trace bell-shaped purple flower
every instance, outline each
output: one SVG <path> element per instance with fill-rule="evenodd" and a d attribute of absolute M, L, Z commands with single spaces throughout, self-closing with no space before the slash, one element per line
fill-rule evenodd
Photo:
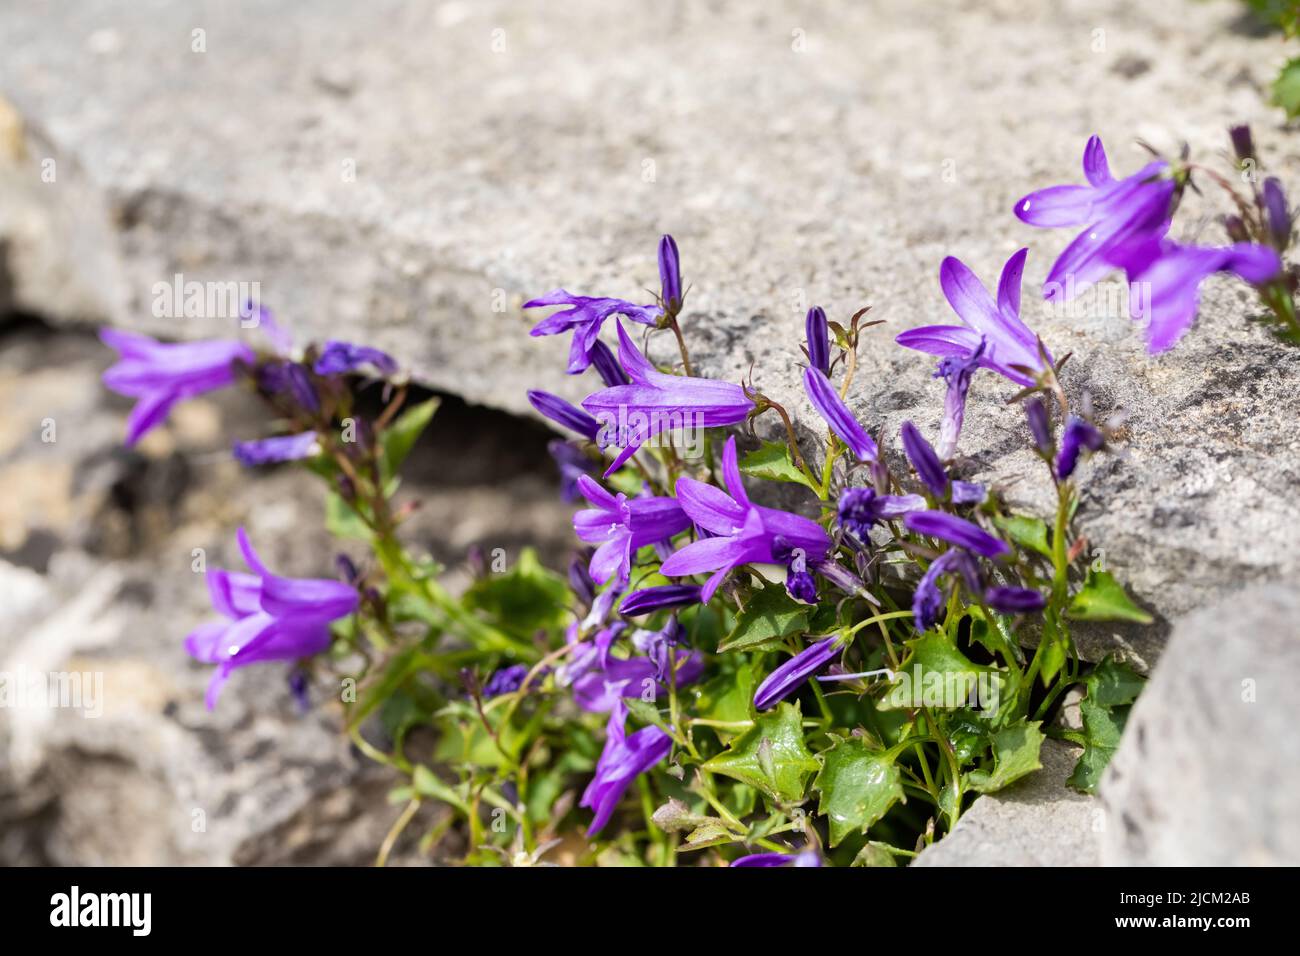
<path fill-rule="evenodd" d="M 1276 251 L 1268 246 L 1240 243 L 1225 247 L 1204 247 L 1184 246 L 1167 239 L 1148 238 L 1115 250 L 1115 263 L 1125 268 L 1129 283 L 1129 314 L 1135 320 L 1145 320 L 1148 352 L 1154 354 L 1171 348 L 1193 324 L 1198 310 L 1200 282 L 1215 272 L 1229 272 L 1254 285 L 1261 285 L 1275 278 L 1281 270 L 1281 261 Z"/>
<path fill-rule="evenodd" d="M 956 575 L 970 590 L 978 592 L 980 585 L 979 569 L 969 554 L 956 548 L 941 554 L 930 564 L 914 592 L 912 608 L 915 628 L 923 633 L 936 624 L 946 601 L 940 585 L 945 576 Z"/>
<path fill-rule="evenodd" d="M 1041 611 L 1046 605 L 1046 597 L 1036 589 L 1007 586 L 995 586 L 987 589 L 984 593 L 984 602 L 994 610 L 1005 614 L 1027 613 Z"/>
<path fill-rule="evenodd" d="M 237 341 L 207 341 L 165 344 L 143 335 L 112 329 L 102 329 L 100 339 L 119 354 L 119 360 L 103 374 L 103 382 L 109 389 L 137 400 L 128 418 L 126 444 L 131 447 L 147 432 L 165 420 L 171 408 L 180 401 L 230 385 L 234 380 L 234 362 L 240 361 L 251 366 L 257 357 L 249 346 Z"/>
<path fill-rule="evenodd" d="M 805 328 L 807 353 L 810 367 L 819 371 L 828 378 L 830 372 L 830 353 L 828 321 L 824 310 L 817 305 L 807 311 Z"/>
<path fill-rule="evenodd" d="M 1105 276 L 1114 266 L 1114 250 L 1146 235 L 1163 233 L 1169 217 L 1176 186 L 1167 163 L 1158 159 L 1121 181 L 1112 177 L 1101 140 L 1095 135 L 1090 138 L 1084 150 L 1083 167 L 1088 184 L 1054 186 L 1027 195 L 1016 203 L 1015 214 L 1024 222 L 1037 227 L 1084 227 L 1051 268 L 1044 287 L 1044 297 L 1052 301 L 1064 300 Z"/>
<path fill-rule="evenodd" d="M 661 237 L 658 249 L 658 260 L 661 283 L 661 301 L 668 312 L 675 315 L 679 310 L 683 300 L 679 257 L 677 245 L 672 236 L 666 234 Z"/>
<path fill-rule="evenodd" d="M 1235 156 L 1239 164 L 1255 159 L 1255 150 L 1251 128 L 1245 124 L 1230 126 L 1229 131 L 1230 140 L 1233 146 Z"/>
<path fill-rule="evenodd" d="M 323 346 L 321 352 L 314 365 L 315 374 L 322 376 L 344 374 L 355 371 L 365 366 L 370 366 L 383 375 L 394 375 L 398 369 L 398 364 L 390 355 L 376 348 L 354 344 L 337 340 L 329 340 Z"/>
<path fill-rule="evenodd" d="M 607 387 L 612 387 L 630 384 L 630 379 L 619 363 L 617 358 L 609 347 L 603 341 L 597 340 L 593 346 L 590 355 L 592 364 Z"/>
<path fill-rule="evenodd" d="M 805 390 L 812 404 L 831 429 L 846 445 L 861 462 L 870 462 L 876 460 L 878 453 L 877 446 L 849 410 L 824 373 L 818 369 L 810 367 L 804 373 Z"/>
<path fill-rule="evenodd" d="M 488 699 L 498 696 L 514 693 L 521 687 L 530 669 L 527 664 L 515 664 L 496 670 L 483 685 L 482 696 Z"/>
<path fill-rule="evenodd" d="M 798 689 L 812 676 L 832 661 L 844 647 L 841 635 L 835 634 L 811 645 L 776 668 L 757 688 L 754 699 L 754 705 L 757 710 L 764 710 L 783 700 Z"/>
<path fill-rule="evenodd" d="M 822 867 L 822 860 L 816 850 L 811 847 L 801 851 L 792 853 L 768 852 L 747 855 L 738 858 L 730 863 L 729 867 L 748 867 L 763 868 L 786 867 Z"/>
<path fill-rule="evenodd" d="M 578 479 L 594 471 L 593 461 L 572 443 L 556 439 L 548 442 L 547 448 L 560 473 L 560 496 L 562 501 L 569 503 L 576 501 L 580 493 L 578 486 Z"/>
<path fill-rule="evenodd" d="M 616 658 L 609 656 L 602 665 L 583 674 L 573 681 L 572 688 L 575 703 L 587 712 L 601 713 L 608 712 L 624 698 L 658 699 L 667 693 L 669 678 L 664 672 L 665 659 L 656 660 L 646 656 Z M 676 663 L 676 670 L 671 679 L 680 687 L 694 683 L 703 672 L 703 659 L 701 653 L 684 649 L 670 652 Z"/>
<path fill-rule="evenodd" d="M 787 572 L 785 583 L 786 590 L 792 598 L 806 604 L 816 604 L 817 600 L 816 580 L 810 570 L 807 556 L 802 548 L 790 546 L 782 537 L 778 536 L 773 540 L 772 553 L 775 560 L 786 566 Z"/>
<path fill-rule="evenodd" d="M 648 440 L 665 430 L 721 427 L 742 422 L 754 409 L 754 403 L 740 386 L 726 382 L 695 377 L 669 375 L 658 371 L 636 347 L 620 323 L 618 329 L 620 342 L 619 359 L 633 384 L 607 388 L 588 397 L 581 405 L 600 422 L 602 443 L 623 448 L 604 474 L 609 475 L 619 468 Z"/>
<path fill-rule="evenodd" d="M 318 453 L 319 449 L 317 434 L 314 430 L 291 435 L 234 443 L 233 454 L 236 460 L 246 467 L 303 459 Z"/>
<path fill-rule="evenodd" d="M 869 530 L 877 523 L 902 517 L 910 511 L 926 509 L 926 500 L 918 495 L 906 495 L 898 496 L 878 494 L 873 487 L 850 487 L 842 492 L 838 502 L 837 519 L 840 527 L 855 538 L 859 544 L 865 545 L 869 540 Z"/>
<path fill-rule="evenodd" d="M 938 356 L 965 359 L 975 354 L 983 341 L 984 347 L 978 354 L 978 366 L 990 369 L 1022 386 L 1034 385 L 1033 376 L 1016 366 L 1039 371 L 1043 366 L 1038 340 L 1020 318 L 1021 284 L 1027 249 L 1021 249 L 1008 259 L 1001 274 L 996 302 L 969 268 L 954 257 L 946 257 L 940 267 L 940 285 L 948 301 L 963 326 L 928 326 L 904 331 L 895 338 L 900 345 Z"/>
<path fill-rule="evenodd" d="M 530 403 L 540 414 L 590 441 L 595 441 L 600 430 L 600 425 L 591 415 L 553 394 L 539 390 L 528 390 L 527 396 Z"/>
<path fill-rule="evenodd" d="M 935 497 L 942 498 L 949 497 L 954 504 L 980 504 L 986 499 L 986 490 L 982 485 L 950 478 L 935 450 L 910 421 L 906 421 L 900 430 L 905 453 L 925 486 Z"/>
<path fill-rule="evenodd" d="M 1083 451 L 1099 451 L 1104 445 L 1104 435 L 1097 427 L 1079 416 L 1071 416 L 1066 422 L 1062 434 L 1061 447 L 1057 457 L 1056 468 L 1058 478 L 1063 480 L 1071 476 L 1075 470 Z"/>
<path fill-rule="evenodd" d="M 937 497 L 943 498 L 947 493 L 950 480 L 946 470 L 934 449 L 922 435 L 913 423 L 905 421 L 901 428 L 901 435 L 905 453 L 923 484 Z"/>
<path fill-rule="evenodd" d="M 1054 444 L 1048 407 L 1044 401 L 1038 396 L 1033 396 L 1025 402 L 1026 415 L 1029 427 L 1036 449 L 1044 455 L 1050 454 Z"/>
<path fill-rule="evenodd" d="M 346 584 L 328 579 L 295 579 L 276 576 L 263 565 L 241 527 L 236 534 L 240 550 L 253 574 L 210 569 L 206 579 L 214 608 L 225 619 L 200 626 L 185 639 L 186 650 L 193 658 L 218 666 L 205 697 L 209 710 L 215 707 L 221 689 L 234 669 L 256 663 L 301 659 L 324 651 L 330 644 L 330 622 L 353 613 L 359 601 L 356 589 Z"/>
<path fill-rule="evenodd" d="M 946 356 L 940 360 L 934 376 L 944 378 L 946 385 L 944 415 L 941 424 L 937 454 L 942 459 L 950 459 L 955 454 L 962 425 L 967 397 L 974 372 L 979 368 L 979 360 L 987 344 L 985 339 L 981 339 L 980 343 L 973 352 L 967 355 L 954 355 Z"/>
<path fill-rule="evenodd" d="M 573 335 L 567 370 L 570 374 L 581 373 L 592 363 L 591 354 L 605 320 L 614 315 L 623 315 L 633 321 L 647 325 L 656 325 L 662 312 L 657 305 L 638 306 L 620 299 L 574 295 L 561 288 L 523 304 L 525 309 L 564 305 L 569 307 L 553 313 L 533 327 L 530 334 L 534 336 L 545 336 L 572 331 Z"/>
<path fill-rule="evenodd" d="M 775 563 L 779 561 L 772 551 L 779 543 L 782 549 L 802 549 L 806 560 L 814 565 L 824 560 L 830 549 L 830 539 L 820 525 L 805 517 L 751 503 L 745 490 L 738 466 L 734 435 L 728 438 L 723 455 L 723 475 L 727 493 L 711 485 L 684 477 L 678 479 L 676 486 L 677 497 L 689 518 L 711 536 L 687 545 L 670 556 L 661 566 L 661 573 L 671 578 L 713 571 L 701 594 L 706 605 L 731 568 L 748 563 Z"/>
<path fill-rule="evenodd" d="M 681 607 L 700 603 L 702 587 L 695 585 L 674 585 L 653 586 L 629 593 L 623 600 L 619 607 L 619 612 L 625 616 L 634 617 L 665 609 Z"/>
<path fill-rule="evenodd" d="M 1285 251 L 1289 245 L 1293 228 L 1293 218 L 1281 182 L 1275 177 L 1267 177 L 1262 185 L 1261 196 L 1266 214 L 1267 225 L 1274 247 L 1279 251 Z"/>
<path fill-rule="evenodd" d="M 590 477 L 585 475 L 578 479 L 579 490 L 594 507 L 577 512 L 574 518 L 574 526 L 577 536 L 586 543 L 599 544 L 590 562 L 590 573 L 597 582 L 603 583 L 615 576 L 625 586 L 629 580 L 632 557 L 640 547 L 668 539 L 689 527 L 690 521 L 677 499 L 669 497 L 651 497 L 629 498 L 623 493 L 611 494 Z"/>
<path fill-rule="evenodd" d="M 595 816 L 587 831 L 588 836 L 594 835 L 606 825 L 625 791 L 638 775 L 665 759 L 671 751 L 672 741 L 665 731 L 655 726 L 647 726 L 629 735 L 624 730 L 628 713 L 626 706 L 620 699 L 612 709 L 607 726 L 606 742 L 596 767 L 595 775 L 582 795 L 580 806 L 592 809 Z"/>
<path fill-rule="evenodd" d="M 915 511 L 904 516 L 904 524 L 907 529 L 915 533 L 938 538 L 988 558 L 998 558 L 1009 553 L 1010 547 L 1003 541 L 989 534 L 970 521 L 939 511 Z"/>

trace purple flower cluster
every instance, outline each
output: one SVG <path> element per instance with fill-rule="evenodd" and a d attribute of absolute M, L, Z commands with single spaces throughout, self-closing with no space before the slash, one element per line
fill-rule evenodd
<path fill-rule="evenodd" d="M 1149 352 L 1157 353 L 1172 347 L 1191 326 L 1197 314 L 1200 282 L 1215 272 L 1229 272 L 1258 287 L 1276 278 L 1282 263 L 1274 248 L 1240 241 L 1226 247 L 1202 247 L 1181 244 L 1167 237 L 1184 179 L 1167 161 L 1157 160 L 1121 180 L 1112 175 L 1100 138 L 1092 136 L 1084 149 L 1083 168 L 1087 185 L 1060 185 L 1033 192 L 1016 202 L 1015 213 L 1025 223 L 1039 227 L 1078 227 L 1082 229 L 1056 260 L 1044 284 L 1044 297 L 1050 301 L 1063 301 L 1117 269 L 1124 270 L 1130 289 L 1129 317 L 1145 322 Z M 1263 197 L 1272 224 L 1290 240 L 1290 218 L 1278 183 L 1266 184 Z"/>

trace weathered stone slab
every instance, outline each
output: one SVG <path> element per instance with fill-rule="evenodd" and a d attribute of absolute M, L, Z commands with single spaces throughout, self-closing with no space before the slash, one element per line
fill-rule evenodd
<path fill-rule="evenodd" d="M 1107 822 L 1099 800 L 1072 790 L 1065 784 L 1082 749 L 1050 738 L 1044 742 L 1041 754 L 1042 769 L 1001 791 L 980 797 L 959 820 L 952 833 L 921 853 L 912 865 L 916 866 L 1098 866 L 1101 836 Z"/>
<path fill-rule="evenodd" d="M 1166 866 L 1300 865 L 1300 825 L 1296 818 L 1294 796 L 1300 786 L 1300 742 L 1295 734 L 1300 715 L 1296 689 L 1300 682 L 1300 594 L 1292 584 L 1250 588 L 1177 622 L 1165 653 L 1130 716 L 1122 742 L 1105 775 L 1100 788 L 1110 822 L 1102 841 L 1102 860 L 1109 865 Z"/>
<path fill-rule="evenodd" d="M 1073 350 L 1068 387 L 1132 412 L 1127 452 L 1093 467 L 1081 519 L 1093 544 L 1146 605 L 1168 619 L 1244 580 L 1295 573 L 1300 357 L 1245 321 L 1257 309 L 1244 289 L 1216 279 L 1207 286 L 1200 325 L 1176 351 L 1152 360 L 1112 296 L 1075 315 L 1046 314 L 1031 292 L 1069 236 L 1023 227 L 1009 209 L 1026 190 L 1075 178 L 1086 135 L 1102 133 L 1118 170 L 1136 168 L 1135 136 L 1172 150 L 1182 138 L 1212 161 L 1229 122 L 1250 121 L 1273 172 L 1300 184 L 1300 153 L 1263 99 L 1276 48 L 1238 28 L 1235 4 L 1077 2 L 1034 11 L 1017 2 L 954 2 L 920 11 L 912 4 L 618 6 L 587 0 L 545 7 L 502 2 L 272 4 L 255 0 L 159 5 L 90 0 L 71 4 L 9 3 L 0 35 L 0 219 L 1 299 L 60 318 L 105 321 L 178 338 L 222 334 L 230 322 L 153 316 L 153 287 L 178 275 L 197 280 L 254 282 L 304 340 L 331 334 L 366 340 L 397 353 L 427 384 L 502 408 L 527 412 L 522 391 L 532 384 L 579 397 L 594 384 L 562 376 L 564 342 L 529 339 L 519 303 L 554 286 L 635 298 L 654 283 L 653 242 L 662 230 L 678 236 L 691 289 L 688 329 L 704 373 L 737 378 L 753 369 L 756 385 L 791 406 L 807 435 L 819 430 L 793 376 L 803 309 L 815 300 L 841 320 L 867 302 L 889 323 L 869 333 L 852 402 L 871 426 L 892 436 L 906 417 L 933 431 L 942 403 L 927 360 L 891 345 L 897 330 L 949 317 L 935 277 L 943 255 L 956 254 L 990 282 L 1017 246 L 1030 246 L 1025 315 L 1058 354 Z M 962 448 L 974 474 L 1005 483 L 1012 498 L 1041 499 L 1018 413 L 1000 406 L 1012 388 L 988 374 L 978 377 Z M 1180 232 L 1217 240 L 1210 200 L 1190 195 Z M 1155 659 L 1164 632 L 1159 626 L 1130 635 L 1141 657 Z"/>

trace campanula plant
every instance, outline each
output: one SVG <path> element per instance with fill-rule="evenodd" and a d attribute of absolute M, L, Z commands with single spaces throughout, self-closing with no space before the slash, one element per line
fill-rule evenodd
<path fill-rule="evenodd" d="M 936 434 L 905 421 L 896 434 L 859 413 L 866 390 L 856 376 L 868 309 L 840 320 L 816 306 L 787 332 L 806 360 L 786 370 L 818 417 L 814 443 L 756 383 L 710 379 L 690 359 L 690 295 L 678 242 L 665 235 L 658 244 L 659 293 L 647 304 L 556 289 L 524 305 L 547 310 L 532 334 L 572 334 L 566 373 L 583 376 L 585 397 L 575 403 L 536 389 L 526 398 L 559 432 L 550 445 L 562 498 L 573 505 L 574 556 L 559 574 L 526 551 L 502 570 L 471 554 L 471 581 L 456 594 L 404 539 L 409 506 L 395 503 L 403 462 L 436 412 L 436 401 L 413 402 L 399 362 L 373 347 L 334 340 L 298 351 L 267 315 L 268 341 L 168 344 L 114 331 L 103 337 L 120 355 L 104 383 L 136 401 L 126 433 L 133 444 L 182 400 L 222 387 L 247 387 L 270 411 L 268 433 L 235 436 L 231 456 L 249 470 L 295 461 L 329 485 L 325 526 L 350 549 L 305 578 L 276 575 L 242 529 L 235 538 L 246 569 L 207 573 L 214 619 L 196 623 L 182 646 L 211 673 L 207 705 L 225 707 L 236 670 L 255 665 L 284 669 L 287 700 L 335 709 L 356 748 L 394 773 L 392 830 L 377 852 L 382 864 L 407 828 L 421 826 L 419 849 L 442 861 L 481 865 L 550 863 L 778 867 L 905 864 L 952 829 L 976 800 L 1037 771 L 1050 736 L 1082 748 L 1069 786 L 1093 791 L 1142 680 L 1117 659 L 1083 660 L 1071 632 L 1078 621 L 1151 621 L 1109 572 L 1090 565 L 1075 519 L 1091 461 L 1116 443 L 1118 415 L 1100 416 L 1059 377 L 1067 357 L 1020 317 L 1027 250 L 1010 256 L 993 290 L 955 256 L 938 263 L 938 282 L 956 321 L 900 331 L 897 343 L 934 357 Z M 1194 246 L 1169 237 L 1172 217 L 1201 166 L 1159 158 L 1129 175 L 1115 175 L 1096 136 L 1084 148 L 1084 183 L 1053 186 L 1023 196 L 1013 210 L 1028 225 L 1075 230 L 1048 274 L 1047 297 L 1066 297 L 1116 271 L 1137 287 L 1150 350 L 1169 348 L 1195 321 L 1199 284 L 1213 272 L 1231 272 L 1253 285 L 1285 335 L 1295 328 L 1292 214 L 1276 179 L 1235 188 L 1226 246 Z M 1052 505 L 1043 515 L 1018 512 L 964 471 L 958 452 L 971 389 L 1002 396 L 1024 414 L 1022 445 L 1036 460 Z M 1071 688 L 1085 695 L 1083 727 L 1063 728 L 1056 716 Z M 653 338 L 670 332 L 671 363 L 654 362 Z M 1238 163 L 1254 157 L 1247 130 L 1233 131 Z M 357 398 L 367 388 L 382 397 L 374 415 Z"/>

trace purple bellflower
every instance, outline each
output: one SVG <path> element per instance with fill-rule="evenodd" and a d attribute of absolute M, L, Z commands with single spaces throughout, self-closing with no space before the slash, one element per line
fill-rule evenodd
<path fill-rule="evenodd" d="M 165 420 L 171 408 L 180 401 L 230 385 L 234 380 L 234 363 L 239 360 L 251 366 L 257 358 L 249 346 L 237 341 L 207 341 L 167 344 L 142 335 L 113 329 L 102 329 L 100 339 L 119 354 L 119 361 L 104 373 L 103 382 L 109 389 L 137 400 L 128 418 L 126 444 L 131 447 L 147 432 Z"/>
<path fill-rule="evenodd" d="M 900 430 L 905 453 L 925 486 L 936 497 L 942 499 L 951 494 L 951 501 L 956 504 L 979 504 L 986 498 L 986 491 L 980 484 L 951 479 L 934 449 L 911 421 L 905 421 Z"/>
<path fill-rule="evenodd" d="M 599 545 L 592 557 L 589 569 L 594 580 L 603 584 L 615 576 L 624 586 L 629 582 L 632 557 L 640 547 L 669 539 L 690 526 L 690 521 L 677 499 L 669 497 L 650 497 L 628 498 L 624 493 L 612 494 L 590 477 L 583 474 L 577 481 L 580 492 L 594 507 L 576 512 L 573 520 L 576 534 L 584 542 Z"/>
<path fill-rule="evenodd" d="M 234 443 L 233 454 L 236 460 L 246 467 L 297 460 L 313 456 L 320 451 L 315 430 L 292 435 L 274 437 L 258 440 Z"/>
<path fill-rule="evenodd" d="M 1014 213 L 1027 224 L 1039 227 L 1083 227 L 1081 231 L 1055 262 L 1044 285 L 1044 298 L 1054 301 L 1070 298 L 1076 292 L 1104 277 L 1115 266 L 1114 250 L 1146 235 L 1163 233 L 1170 217 L 1176 185 L 1166 161 L 1156 160 L 1124 179 L 1116 180 L 1111 174 L 1101 140 L 1095 135 L 1088 140 L 1083 157 L 1083 170 L 1089 185 L 1057 185 L 1027 195 L 1017 202 Z"/>
<path fill-rule="evenodd" d="M 1039 452 L 1045 455 L 1050 454 L 1054 444 L 1049 410 L 1045 402 L 1038 396 L 1032 396 L 1026 401 L 1025 406 L 1026 415 L 1029 427 L 1035 446 Z"/>
<path fill-rule="evenodd" d="M 242 527 L 236 534 L 241 553 L 253 574 L 212 569 L 206 576 L 213 607 L 225 619 L 202 625 L 185 638 L 185 648 L 192 658 L 218 666 L 206 693 L 207 708 L 214 709 L 222 687 L 236 668 L 268 661 L 298 660 L 324 651 L 330 644 L 330 621 L 352 614 L 360 600 L 354 587 L 329 579 L 296 579 L 280 577 L 268 570 L 254 551 Z"/>
<path fill-rule="evenodd" d="M 990 369 L 1022 386 L 1034 385 L 1033 376 L 1012 366 L 1042 369 L 1038 340 L 1020 318 L 1021 284 L 1027 249 L 1021 249 L 1006 261 L 1000 278 L 996 302 L 972 271 L 955 257 L 946 257 L 940 266 L 940 285 L 951 307 L 963 324 L 959 326 L 927 326 L 904 331 L 895 338 L 900 345 L 944 358 L 976 361 L 979 367 Z"/>
<path fill-rule="evenodd" d="M 925 499 L 919 495 L 906 495 L 898 496 L 878 494 L 873 487 L 852 487 L 844 490 L 839 498 L 837 515 L 839 526 L 864 546 L 869 542 L 869 530 L 877 523 L 902 517 L 910 511 L 923 510 L 927 507 Z"/>
<path fill-rule="evenodd" d="M 1060 450 L 1057 457 L 1056 468 L 1058 478 L 1063 480 L 1073 475 L 1083 451 L 1099 451 L 1104 446 L 1104 436 L 1098 428 L 1084 419 L 1077 416 L 1070 416 L 1063 429 Z"/>
<path fill-rule="evenodd" d="M 764 710 L 783 700 L 798 689 L 814 674 L 830 663 L 840 653 L 844 645 L 840 634 L 835 634 L 811 645 L 782 664 L 764 679 L 755 692 L 754 705 L 757 710 Z"/>
<path fill-rule="evenodd" d="M 557 396 L 541 390 L 528 390 L 527 396 L 530 403 L 540 414 L 590 441 L 595 441 L 600 429 L 599 423 L 590 415 Z"/>
<path fill-rule="evenodd" d="M 1154 354 L 1170 349 L 1194 323 L 1198 309 L 1200 283 L 1214 272 L 1229 272 L 1256 286 L 1274 279 L 1281 270 L 1281 259 L 1271 247 L 1241 242 L 1227 247 L 1198 247 L 1181 245 L 1166 238 L 1148 237 L 1114 249 L 1114 263 L 1125 268 L 1129 284 L 1129 313 L 1133 320 L 1145 320 L 1148 352 Z"/>
<path fill-rule="evenodd" d="M 952 458 L 955 453 L 963 421 L 966 402 L 973 374 L 979 367 L 979 361 L 988 341 L 982 338 L 980 343 L 973 352 L 964 356 L 946 356 L 940 360 L 934 376 L 943 378 L 946 383 L 944 414 L 941 424 L 937 455 L 945 460 Z"/>
<path fill-rule="evenodd" d="M 941 580 L 950 575 L 958 575 L 970 590 L 978 592 L 980 585 L 979 570 L 973 558 L 963 550 L 953 549 L 942 553 L 930 564 L 914 592 L 912 609 L 915 627 L 920 632 L 924 633 L 937 622 L 945 603 L 944 595 L 940 587 Z"/>
<path fill-rule="evenodd" d="M 804 374 L 804 384 L 809 400 L 834 433 L 838 436 L 861 462 L 874 462 L 878 455 L 877 446 L 855 418 L 823 372 L 816 368 L 809 367 Z"/>
<path fill-rule="evenodd" d="M 572 443 L 557 439 L 548 442 L 547 448 L 560 473 L 560 497 L 566 504 L 576 501 L 580 494 L 577 479 L 594 471 L 592 460 Z"/>
<path fill-rule="evenodd" d="M 1265 211 L 1271 241 L 1278 251 L 1285 251 L 1289 244 L 1293 228 L 1293 218 L 1282 185 L 1276 177 L 1269 177 L 1264 180 L 1261 196 Z"/>
<path fill-rule="evenodd" d="M 658 260 L 661 283 L 661 298 L 664 308 L 671 314 L 676 314 L 680 309 L 683 299 L 680 270 L 680 260 L 677 245 L 672 236 L 666 234 L 661 237 L 658 249 Z"/>
<path fill-rule="evenodd" d="M 805 327 L 807 354 L 810 366 L 829 378 L 830 368 L 829 330 L 826 314 L 821 307 L 816 306 L 808 310 Z"/>
<path fill-rule="evenodd" d="M 805 517 L 751 503 L 745 490 L 738 466 L 734 435 L 728 438 L 723 455 L 723 476 L 727 492 L 687 477 L 679 478 L 676 485 L 677 497 L 689 518 L 711 536 L 684 546 L 662 564 L 661 573 L 670 578 L 713 572 L 700 595 L 706 605 L 728 572 L 735 567 L 748 563 L 774 563 L 782 560 L 774 554 L 774 548 L 790 555 L 796 549 L 801 549 L 806 562 L 816 565 L 825 559 L 830 549 L 830 539 L 820 525 Z"/>
<path fill-rule="evenodd" d="M 642 589 L 628 594 L 620 604 L 619 612 L 625 616 L 634 617 L 664 609 L 681 607 L 700 603 L 702 587 L 695 585 L 662 585 Z"/>
<path fill-rule="evenodd" d="M 626 705 L 620 700 L 614 704 L 607 726 L 606 742 L 596 767 L 595 775 L 582 795 L 580 806 L 592 809 L 595 816 L 587 831 L 588 836 L 593 836 L 606 825 L 626 789 L 639 774 L 646 771 L 667 757 L 671 750 L 672 740 L 665 731 L 655 726 L 647 726 L 628 735 L 625 728 L 628 713 Z"/>
<path fill-rule="evenodd" d="M 811 847 L 800 851 L 791 853 L 771 852 L 752 854 L 740 857 L 730 863 L 729 867 L 751 867 L 762 868 L 785 867 L 822 867 L 821 855 Z"/>
<path fill-rule="evenodd" d="M 350 373 L 366 365 L 372 367 L 383 375 L 394 375 L 398 369 L 398 364 L 390 355 L 378 349 L 330 339 L 323 346 L 321 352 L 314 365 L 315 374 L 323 376 Z"/>
<path fill-rule="evenodd" d="M 619 359 L 633 384 L 608 388 L 590 395 L 581 405 L 599 421 L 604 445 L 614 445 L 623 448 L 604 474 L 609 476 L 620 467 L 647 441 L 660 432 L 680 428 L 707 428 L 734 425 L 744 420 L 756 406 L 742 387 L 723 381 L 667 374 L 658 371 L 636 347 L 620 323 L 618 329 L 620 342 Z"/>
<path fill-rule="evenodd" d="M 516 692 L 522 685 L 530 670 L 529 665 L 520 663 L 501 668 L 492 673 L 483 686 L 482 693 L 483 698 L 491 698 Z"/>
<path fill-rule="evenodd" d="M 817 599 L 816 579 L 808 569 L 807 559 L 802 549 L 792 548 L 787 555 L 779 540 L 773 550 L 774 556 L 787 565 L 786 590 L 794 599 L 806 604 L 816 604 Z"/>
<path fill-rule="evenodd" d="M 603 341 L 597 340 L 592 349 L 591 354 L 592 366 L 596 368 L 599 375 L 607 387 L 612 387 L 630 384 L 630 379 L 619 363 L 617 358 L 609 347 Z"/>
<path fill-rule="evenodd" d="M 554 335 L 569 331 L 573 332 L 567 371 L 571 374 L 577 374 L 587 369 L 593 360 L 591 354 L 605 320 L 616 314 L 625 316 L 631 320 L 646 325 L 656 325 L 662 311 L 655 305 L 640 306 L 615 298 L 577 296 L 560 288 L 524 304 L 524 309 L 563 305 L 569 307 L 553 313 L 538 323 L 531 331 L 532 336 Z"/>
<path fill-rule="evenodd" d="M 600 666 L 585 673 L 573 681 L 572 688 L 575 703 L 585 711 L 599 713 L 610 712 L 623 698 L 657 699 L 665 694 L 671 680 L 679 687 L 694 683 L 703 674 L 703 657 L 698 651 L 680 650 L 670 652 L 665 648 L 656 658 L 645 656 L 617 658 L 608 655 Z M 675 673 L 671 676 L 667 672 L 670 659 L 675 662 Z"/>
<path fill-rule="evenodd" d="M 1046 599 L 1042 593 L 1034 589 L 1006 586 L 995 586 L 987 589 L 984 593 L 984 601 L 992 609 L 1002 613 L 1011 614 L 1041 611 L 1046 605 Z"/>
<path fill-rule="evenodd" d="M 1010 547 L 1003 541 L 989 534 L 970 521 L 939 511 L 914 511 L 904 516 L 904 526 L 912 532 L 940 539 L 991 559 L 1002 557 L 1010 552 Z"/>

